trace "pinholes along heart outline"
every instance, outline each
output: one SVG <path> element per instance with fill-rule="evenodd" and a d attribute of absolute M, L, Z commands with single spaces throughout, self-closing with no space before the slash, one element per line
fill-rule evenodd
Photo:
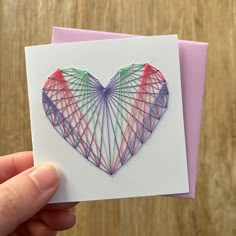
<path fill-rule="evenodd" d="M 87 71 L 74 68 L 57 69 L 47 80 L 42 89 L 42 101 L 45 113 L 52 125 L 64 139 L 86 159 L 100 169 L 112 176 L 137 153 L 154 131 L 167 108 L 169 96 L 166 79 L 159 70 L 147 63 L 141 64 L 133 64 L 120 68 L 105 87 L 92 75 Z"/>

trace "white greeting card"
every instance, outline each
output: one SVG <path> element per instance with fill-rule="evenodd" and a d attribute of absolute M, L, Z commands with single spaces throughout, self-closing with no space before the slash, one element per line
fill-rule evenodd
<path fill-rule="evenodd" d="M 169 36 L 157 36 L 62 44 L 33 46 L 25 48 L 33 148 L 35 164 L 51 163 L 59 169 L 61 174 L 61 183 L 58 191 L 50 202 L 64 202 L 157 195 L 189 192 L 183 119 L 178 47 L 177 36 Z"/>

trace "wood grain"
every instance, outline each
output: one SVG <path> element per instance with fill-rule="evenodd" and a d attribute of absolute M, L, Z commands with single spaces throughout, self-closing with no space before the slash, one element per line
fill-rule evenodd
<path fill-rule="evenodd" d="M 52 26 L 61 26 L 145 35 L 178 33 L 179 38 L 193 40 L 209 42 L 209 49 L 202 121 L 199 167 L 196 200 L 181 199 L 165 197 L 151 197 L 117 200 L 88 202 L 80 203 L 76 210 L 78 222 L 74 228 L 66 232 L 59 233 L 60 236 L 77 235 L 88 236 L 92 235 L 135 236 L 151 235 L 174 236 L 232 236 L 236 234 L 236 91 L 236 0 L 191 1 L 187 0 L 121 0 L 117 1 L 107 0 L 80 0 L 76 1 L 68 0 L 0 0 L 0 136 L 0 154 L 4 154 L 31 149 L 31 140 L 24 55 L 24 46 L 49 43 L 51 39 Z"/>

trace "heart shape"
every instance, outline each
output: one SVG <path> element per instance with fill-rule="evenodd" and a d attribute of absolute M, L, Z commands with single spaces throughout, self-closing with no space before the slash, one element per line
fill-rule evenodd
<path fill-rule="evenodd" d="M 51 123 L 63 138 L 75 148 L 79 153 L 96 166 L 103 170 L 108 174 L 112 175 L 130 159 L 136 153 L 149 137 L 156 127 L 167 107 L 169 94 L 165 78 L 159 70 L 147 63 L 143 64 L 132 64 L 122 68 L 114 75 L 106 87 L 103 87 L 101 83 L 93 76 L 89 72 L 73 68 L 61 69 L 57 69 L 47 80 L 43 88 L 42 95 L 43 106 L 46 114 Z"/>

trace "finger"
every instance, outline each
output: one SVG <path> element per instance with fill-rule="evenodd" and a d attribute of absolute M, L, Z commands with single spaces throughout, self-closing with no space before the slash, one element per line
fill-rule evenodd
<path fill-rule="evenodd" d="M 77 202 L 73 202 L 69 203 L 62 203 L 50 204 L 48 205 L 43 209 L 47 210 L 51 210 L 49 211 L 54 210 L 65 210 L 70 209 L 74 207 L 79 203 Z"/>
<path fill-rule="evenodd" d="M 25 222 L 25 223 L 17 227 L 17 229 L 13 232 L 8 235 L 9 236 L 29 236 L 30 234 L 27 227 L 28 222 Z"/>
<path fill-rule="evenodd" d="M 33 156 L 32 151 L 27 151 L 29 152 L 22 152 L 4 156 L 0 157 L 0 184 L 4 182 L 12 177 L 25 170 L 33 166 Z"/>
<path fill-rule="evenodd" d="M 76 222 L 76 218 L 72 210 L 66 211 L 55 211 L 57 212 L 51 211 L 42 211 L 39 215 L 40 219 L 50 228 L 57 231 L 61 230 L 65 230 L 70 228 L 74 226 Z"/>
<path fill-rule="evenodd" d="M 29 169 L 22 173 L 14 177 L 0 185 L 0 235 L 6 235 L 14 230 L 17 226 L 33 216 L 44 207 L 55 193 L 58 187 L 59 183 L 59 178 L 56 170 L 53 166 L 49 165 L 41 165 L 43 166 L 36 167 Z"/>
<path fill-rule="evenodd" d="M 49 228 L 42 222 L 38 221 L 29 221 L 29 223 L 27 225 L 27 231 L 31 234 L 29 235 L 38 236 L 54 236 L 58 233 L 57 232 Z"/>

